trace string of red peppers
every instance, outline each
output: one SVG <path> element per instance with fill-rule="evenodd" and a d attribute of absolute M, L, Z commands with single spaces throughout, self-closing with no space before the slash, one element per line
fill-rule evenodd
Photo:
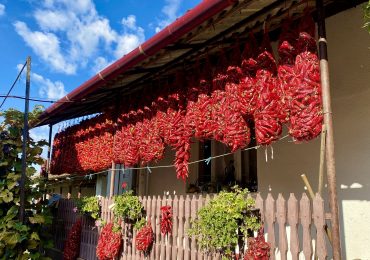
<path fill-rule="evenodd" d="M 113 229 L 113 223 L 108 223 L 103 227 L 100 235 L 99 238 L 96 250 L 96 254 L 99 260 L 108 260 L 115 259 L 118 255 L 120 251 L 122 242 L 121 232 L 114 232 Z"/>
<path fill-rule="evenodd" d="M 78 258 L 80 251 L 81 236 L 82 228 L 82 222 L 80 218 L 72 225 L 72 226 L 68 234 L 67 238 L 65 242 L 65 246 L 63 252 L 63 260 L 75 260 Z"/>
<path fill-rule="evenodd" d="M 140 229 L 136 235 L 136 249 L 140 251 L 142 251 L 146 253 L 149 251 L 153 243 L 154 239 L 154 234 L 150 222 L 148 222 L 145 226 Z"/>
<path fill-rule="evenodd" d="M 51 170 L 53 174 L 70 173 L 84 174 L 109 168 L 112 160 L 129 167 L 139 164 L 145 165 L 163 159 L 166 144 L 175 150 L 175 166 L 178 178 L 186 179 L 188 175 L 188 164 L 190 157 L 190 146 L 192 137 L 202 140 L 213 139 L 226 144 L 232 152 L 247 147 L 250 141 L 250 125 L 254 120 L 256 140 L 259 145 L 268 145 L 277 140 L 281 134 L 283 124 L 287 124 L 291 136 L 298 141 L 308 141 L 318 136 L 321 132 L 322 118 L 321 90 L 319 64 L 314 36 L 315 26 L 310 11 L 306 10 L 298 28 L 294 27 L 289 19 L 285 21 L 278 45 L 279 61 L 275 60 L 266 29 L 260 49 L 252 33 L 251 33 L 242 53 L 238 41 L 228 58 L 225 50 L 221 50 L 214 71 L 210 56 L 198 62 L 191 71 L 178 72 L 173 81 L 158 82 L 151 89 L 154 95 L 133 96 L 123 105 L 117 119 L 110 113 L 103 114 L 74 126 L 69 127 L 55 136 L 53 147 Z"/>
<path fill-rule="evenodd" d="M 160 220 L 160 229 L 162 234 L 164 235 L 171 234 L 172 232 L 172 219 L 173 215 L 172 214 L 172 210 L 171 206 L 162 206 L 160 209 L 161 213 Z"/>
<path fill-rule="evenodd" d="M 250 240 L 249 241 L 248 245 L 248 249 L 245 253 L 244 258 L 244 260 L 268 260 L 270 255 L 270 248 L 269 244 L 265 241 L 264 236 L 263 228 L 261 228 L 258 233 L 257 237 Z"/>

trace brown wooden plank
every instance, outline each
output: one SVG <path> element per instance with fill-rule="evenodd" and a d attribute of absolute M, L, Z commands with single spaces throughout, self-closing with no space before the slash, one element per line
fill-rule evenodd
<path fill-rule="evenodd" d="M 156 259 L 165 259 L 166 255 L 166 250 L 164 241 L 163 240 L 160 244 L 160 257 Z"/>
<path fill-rule="evenodd" d="M 268 243 L 269 243 L 271 248 L 270 253 L 270 259 L 274 260 L 275 258 L 275 226 L 274 228 L 275 220 L 275 201 L 271 194 L 269 193 L 266 200 L 265 223 L 267 223 Z"/>
<path fill-rule="evenodd" d="M 184 252 L 182 251 L 184 251 L 182 246 L 179 246 L 177 252 L 177 256 L 176 260 L 183 260 L 183 256 Z"/>
<path fill-rule="evenodd" d="M 280 257 L 282 260 L 286 260 L 287 258 L 287 254 L 288 246 L 287 242 L 286 225 L 285 227 L 286 221 L 286 203 L 281 193 L 280 193 L 276 202 L 277 214 L 277 221 L 279 228 L 279 245 Z"/>
<path fill-rule="evenodd" d="M 184 244 L 183 246 L 184 228 L 184 220 L 185 202 L 184 197 L 181 195 L 179 199 L 179 222 L 178 233 L 179 245 L 179 249 L 183 250 Z"/>
<path fill-rule="evenodd" d="M 295 193 L 290 193 L 290 196 L 288 200 L 288 221 L 290 228 L 290 250 L 292 258 L 292 260 L 298 260 L 299 250 L 299 244 L 298 229 L 299 217 L 298 206 L 298 202 L 294 194 Z"/>
<path fill-rule="evenodd" d="M 305 257 L 305 259 L 311 259 L 312 255 L 311 228 L 310 230 L 311 222 L 311 212 L 310 201 L 306 194 L 304 192 L 300 201 L 300 219 L 302 227 L 303 237 L 302 248 L 303 246 L 303 253 Z"/>
<path fill-rule="evenodd" d="M 166 247 L 166 258 L 164 259 L 168 260 L 171 260 L 172 258 L 172 246 L 169 244 L 167 244 Z"/>
<path fill-rule="evenodd" d="M 155 232 L 155 255 L 156 253 L 155 259 L 160 259 L 160 246 L 161 242 L 160 227 L 159 225 L 160 221 L 159 219 L 160 215 L 160 208 L 162 204 L 162 201 L 160 196 L 158 194 L 155 213 L 155 222 L 153 223 L 152 224 L 153 231 Z"/>
<path fill-rule="evenodd" d="M 263 224 L 264 221 L 264 201 L 260 194 L 261 193 L 258 193 L 255 200 L 255 207 L 260 210 L 261 220 Z"/>
<path fill-rule="evenodd" d="M 326 259 L 327 255 L 327 253 L 325 237 L 326 236 L 324 226 L 325 228 L 324 202 L 320 195 L 317 193 L 313 201 L 313 218 L 317 233 L 316 248 L 316 252 L 319 259 Z"/>
<path fill-rule="evenodd" d="M 192 196 L 191 205 L 191 220 L 193 220 L 196 218 L 197 214 L 197 207 L 198 199 L 196 195 L 194 195 Z M 197 246 L 195 237 L 190 237 L 191 241 L 190 246 L 190 251 L 191 249 L 190 256 L 191 260 L 195 260 L 196 259 L 197 249 L 196 251 Z"/>
<path fill-rule="evenodd" d="M 184 260 L 189 260 L 190 258 L 190 245 L 189 241 L 188 230 L 190 226 L 191 212 L 191 199 L 189 195 L 186 195 L 185 202 L 185 207 L 184 205 L 185 210 L 184 219 Z"/>

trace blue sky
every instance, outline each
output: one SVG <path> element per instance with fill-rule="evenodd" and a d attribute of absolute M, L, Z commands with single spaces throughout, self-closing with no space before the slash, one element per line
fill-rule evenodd
<path fill-rule="evenodd" d="M 198 4 L 202 0 L 57 0 L 0 0 L 0 95 L 4 95 L 14 80 L 20 67 L 25 61 L 29 54 L 32 59 L 31 90 L 31 97 L 55 100 L 63 96 L 98 72 L 109 64 L 136 47 L 140 43 L 148 39 L 161 29 L 181 15 Z M 16 85 L 12 93 L 14 95 L 24 96 L 24 86 L 25 78 L 23 74 L 21 79 Z M 13 107 L 23 110 L 23 101 L 12 99 L 8 99 L 2 109 Z M 47 128 L 43 127 L 32 132 L 35 138 L 47 137 Z M 31 107 L 37 103 L 31 102 Z M 44 106 L 50 106 L 46 102 Z"/>

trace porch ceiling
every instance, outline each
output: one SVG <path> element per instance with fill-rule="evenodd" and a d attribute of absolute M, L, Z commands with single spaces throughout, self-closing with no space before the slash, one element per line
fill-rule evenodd
<path fill-rule="evenodd" d="M 237 36 L 241 43 L 252 29 L 256 34 L 261 31 L 265 20 L 269 25 L 272 40 L 277 38 L 282 18 L 286 18 L 288 10 L 293 19 L 298 19 L 307 5 L 314 7 L 315 1 L 309 1 L 302 3 L 302 0 L 297 1 L 267 0 L 241 0 L 219 12 L 187 33 L 180 35 L 174 43 L 169 44 L 152 55 L 147 56 L 146 58 L 108 80 L 92 91 L 89 91 L 75 99 L 62 98 L 57 107 L 51 107 L 40 117 L 41 121 L 38 125 L 53 124 L 70 119 L 100 112 L 119 103 L 119 98 L 149 86 L 153 86 L 152 82 L 164 79 L 178 70 L 195 63 L 196 59 L 201 55 L 207 53 L 211 55 L 218 51 L 220 47 L 227 47 L 233 45 Z M 349 1 L 345 0 L 325 0 L 326 16 L 330 16 L 363 2 L 364 0 Z"/>

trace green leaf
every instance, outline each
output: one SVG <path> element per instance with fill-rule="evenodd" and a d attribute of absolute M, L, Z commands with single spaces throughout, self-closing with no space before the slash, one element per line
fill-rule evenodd
<path fill-rule="evenodd" d="M 31 237 L 31 239 L 39 241 L 40 239 L 39 234 L 35 233 L 37 232 L 32 232 Z"/>
<path fill-rule="evenodd" d="M 2 190 L 4 191 L 0 192 L 0 199 L 1 199 L 6 203 L 8 203 L 13 200 L 13 193 L 8 190 Z"/>
<path fill-rule="evenodd" d="M 45 217 L 41 215 L 35 214 L 37 215 L 32 216 L 34 217 L 29 217 L 29 219 L 30 223 L 34 224 L 38 223 L 39 224 L 45 223 Z"/>
<path fill-rule="evenodd" d="M 6 244 L 10 246 L 13 246 L 20 242 L 20 235 L 16 232 L 2 232 L 4 233 L 0 233 L 0 240 Z"/>

